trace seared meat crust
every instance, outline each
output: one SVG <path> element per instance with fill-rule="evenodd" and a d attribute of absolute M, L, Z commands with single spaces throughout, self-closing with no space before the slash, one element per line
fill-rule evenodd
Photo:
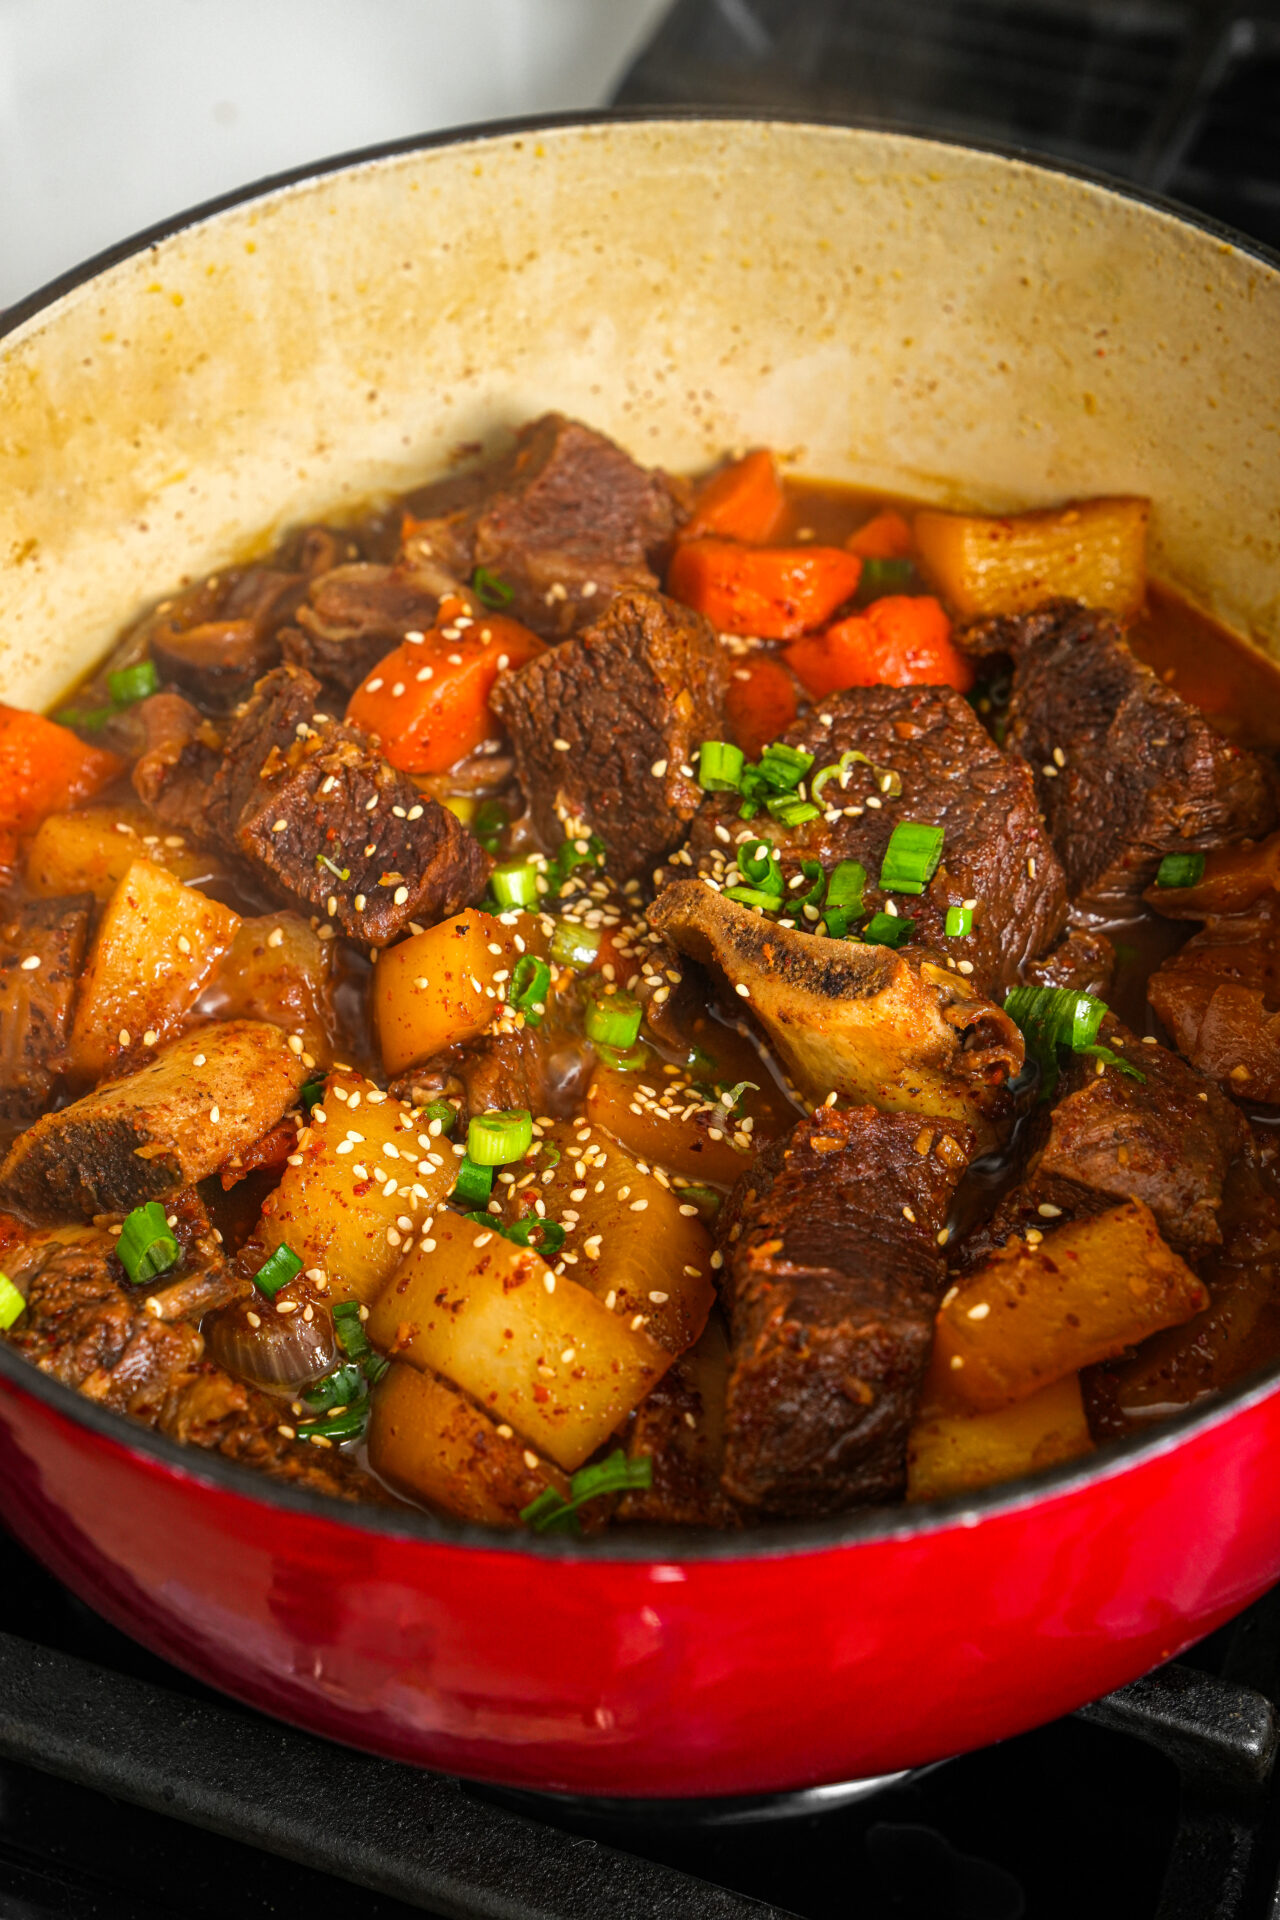
<path fill-rule="evenodd" d="M 63 1065 L 75 993 L 86 951 L 94 900 L 92 893 L 74 896 L 7 904 L 0 928 L 0 1118 L 28 1120 L 45 1108 L 55 1091 Z"/>
<path fill-rule="evenodd" d="M 1008 742 L 1034 770 L 1039 801 L 1076 903 L 1102 910 L 1122 908 L 1150 884 L 1162 855 L 1205 848 L 1270 831 L 1277 821 L 1275 781 L 1260 756 L 1233 745 L 1131 652 L 1120 625 L 1107 614 L 1058 600 L 1027 616 L 980 624 L 962 637 L 977 651 L 995 644 L 1013 653 L 1015 669 Z"/>
<path fill-rule="evenodd" d="M 1051 946 L 1066 924 L 1066 895 L 1061 867 L 1042 820 L 1030 771 L 1018 756 L 1000 751 L 966 700 L 947 687 L 859 687 L 828 697 L 784 736 L 787 743 L 814 755 L 813 774 L 853 750 L 868 758 L 847 768 L 847 786 L 832 779 L 820 792 L 824 816 L 789 829 L 761 815 L 744 828 L 735 795 L 709 796 L 691 832 L 687 851 L 697 868 L 722 877 L 738 846 L 754 834 L 777 847 L 785 879 L 799 875 L 802 860 L 819 861 L 828 872 L 841 860 L 857 860 L 868 874 L 867 911 L 881 910 L 887 898 L 878 886 L 881 864 L 895 824 L 904 820 L 945 828 L 940 868 L 921 896 L 898 896 L 899 911 L 916 919 L 915 939 L 971 966 L 973 981 L 984 993 L 1016 984 L 1026 961 Z M 948 939 L 944 932 L 946 910 L 976 900 L 972 935 Z M 901 797 L 886 797 L 874 767 L 899 776 Z"/>
<path fill-rule="evenodd" d="M 907 1435 L 931 1348 L 935 1310 L 946 1273 L 938 1242 L 957 1183 L 975 1148 L 971 1131 L 865 1109 L 823 1109 L 766 1150 L 736 1187 L 724 1212 L 725 1300 L 732 1335 L 723 1484 L 729 1496 L 761 1514 L 815 1515 L 900 1496 L 905 1485 Z"/>
<path fill-rule="evenodd" d="M 564 836 L 566 821 L 583 821 L 604 841 L 609 872 L 618 880 L 649 879 L 653 866 L 681 840 L 703 797 L 691 770 L 700 742 L 720 732 L 721 667 L 718 644 L 711 625 L 700 615 L 651 591 L 629 590 L 619 594 L 593 626 L 500 679 L 492 704 L 513 739 L 518 773 L 540 835 L 552 846 Z"/>

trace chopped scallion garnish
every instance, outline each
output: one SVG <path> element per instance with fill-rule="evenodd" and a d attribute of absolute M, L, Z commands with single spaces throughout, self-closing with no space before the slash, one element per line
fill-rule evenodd
<path fill-rule="evenodd" d="M 1164 855 L 1159 865 L 1156 876 L 1156 886 L 1163 888 L 1184 888 L 1200 885 L 1205 870 L 1206 858 L 1203 852 Z"/>
<path fill-rule="evenodd" d="M 317 867 L 324 867 L 340 880 L 345 881 L 350 878 L 350 869 L 340 867 L 329 857 L 322 853 L 318 852 L 315 857 Z"/>
<path fill-rule="evenodd" d="M 1050 1096 L 1059 1076 L 1058 1049 L 1066 1049 L 1100 1058 L 1138 1080 L 1145 1081 L 1146 1076 L 1112 1049 L 1098 1045 L 1097 1035 L 1109 1009 L 1104 1001 L 1074 989 L 1020 986 L 1008 993 L 1003 1008 L 1023 1033 L 1028 1056 L 1038 1065 L 1041 1075 L 1041 1098 Z"/>
<path fill-rule="evenodd" d="M 879 884 L 884 891 L 920 894 L 936 872 L 940 861 L 944 839 L 944 828 L 917 822 L 899 822 L 894 828 L 882 862 Z"/>
<path fill-rule="evenodd" d="M 642 1016 L 641 1006 L 630 995 L 614 994 L 588 1000 L 584 1014 L 584 1027 L 588 1039 L 624 1051 L 634 1046 L 638 1038 Z"/>
<path fill-rule="evenodd" d="M 649 1049 L 644 1044 L 625 1051 L 604 1043 L 596 1042 L 596 1051 L 602 1063 L 613 1070 L 624 1072 L 643 1070 L 648 1066 L 651 1057 Z"/>
<path fill-rule="evenodd" d="M 6 1331 L 13 1326 L 16 1321 L 25 1310 L 26 1302 L 21 1292 L 6 1274 L 0 1272 L 0 1330 Z"/>
<path fill-rule="evenodd" d="M 512 603 L 514 596 L 514 589 L 488 568 L 476 567 L 471 578 L 471 586 L 483 606 L 495 611 Z"/>
<path fill-rule="evenodd" d="M 767 799 L 766 804 L 769 813 L 783 825 L 790 828 L 820 817 L 821 809 L 810 801 L 795 795 L 785 795 Z"/>
<path fill-rule="evenodd" d="M 149 657 L 129 667 L 107 673 L 107 685 L 111 698 L 118 708 L 123 708 L 141 701 L 157 691 L 160 683 L 154 663 Z"/>
<path fill-rule="evenodd" d="M 526 953 L 520 957 L 512 973 L 507 999 L 510 1007 L 523 1014 L 529 1025 L 538 1026 L 544 1017 L 551 976 L 548 964 L 534 955 Z"/>
<path fill-rule="evenodd" d="M 357 1363 L 368 1380 L 373 1383 L 385 1372 L 389 1364 L 373 1347 L 369 1341 L 361 1317 L 360 1304 L 353 1299 L 335 1305 L 332 1316 L 339 1343 L 348 1359 Z"/>
<path fill-rule="evenodd" d="M 858 936 L 864 944 L 880 945 L 897 949 L 909 940 L 916 924 L 913 918 L 879 912 L 874 914 Z"/>
<path fill-rule="evenodd" d="M 427 1104 L 422 1111 L 428 1123 L 439 1121 L 441 1133 L 446 1135 L 451 1132 L 457 1117 L 457 1108 L 448 1100 L 440 1099 Z"/>
<path fill-rule="evenodd" d="M 915 569 L 911 560 L 906 558 L 873 558 L 864 558 L 856 595 L 859 604 L 865 604 L 880 597 L 908 592 L 915 579 Z"/>
<path fill-rule="evenodd" d="M 971 933 L 973 924 L 973 909 L 967 906 L 959 906 L 953 905 L 948 908 L 945 916 L 944 929 L 946 936 L 954 938 L 967 936 Z"/>
<path fill-rule="evenodd" d="M 813 766 L 814 755 L 779 742 L 767 745 L 756 764 L 755 771 L 767 786 L 778 792 L 793 791 Z"/>
<path fill-rule="evenodd" d="M 781 866 L 777 853 L 769 842 L 761 840 L 748 847 L 740 848 L 737 855 L 737 864 L 746 884 L 776 897 L 777 903 L 781 904 L 785 890 Z"/>
<path fill-rule="evenodd" d="M 490 886 L 494 897 L 503 909 L 524 908 L 536 905 L 538 897 L 536 867 L 529 861 L 514 861 L 493 867 L 490 877 Z"/>
<path fill-rule="evenodd" d="M 603 937 L 600 928 L 589 928 L 569 920 L 559 920 L 555 928 L 551 943 L 551 956 L 557 963 L 581 970 L 589 969 L 598 957 Z"/>
<path fill-rule="evenodd" d="M 356 1405 L 347 1407 L 344 1411 L 329 1418 L 303 1423 L 296 1429 L 299 1440 L 309 1440 L 321 1438 L 331 1441 L 343 1441 L 359 1438 L 364 1432 L 368 1414 L 367 1402 L 362 1401 Z"/>
<path fill-rule="evenodd" d="M 314 1106 L 320 1102 L 323 1094 L 325 1082 L 323 1077 L 314 1077 L 305 1082 L 299 1092 L 299 1104 L 309 1113 Z"/>
<path fill-rule="evenodd" d="M 132 1211 L 126 1218 L 116 1244 L 116 1252 L 132 1285 L 143 1285 L 172 1268 L 180 1258 L 179 1244 L 169 1226 L 164 1208 L 158 1202 L 150 1201 Z"/>
<path fill-rule="evenodd" d="M 511 1242 L 524 1247 L 532 1246 L 544 1257 L 553 1256 L 561 1250 L 566 1237 L 566 1228 L 560 1223 L 539 1218 L 535 1215 L 525 1217 L 517 1221 L 498 1226 L 498 1231 Z"/>
<path fill-rule="evenodd" d="M 576 1512 L 586 1501 L 609 1493 L 645 1489 L 652 1485 L 652 1461 L 650 1456 L 642 1455 L 631 1461 L 620 1447 L 602 1462 L 581 1469 L 572 1476 L 568 1499 L 549 1487 L 521 1511 L 520 1517 L 536 1533 L 559 1531 L 577 1532 Z"/>
<path fill-rule="evenodd" d="M 285 1243 L 281 1243 L 253 1276 L 253 1283 L 260 1293 L 273 1299 L 302 1269 L 302 1261 Z"/>
<path fill-rule="evenodd" d="M 698 778 L 700 786 L 707 792 L 734 791 L 739 790 L 745 759 L 742 749 L 731 743 L 720 741 L 705 741 L 700 748 Z"/>
<path fill-rule="evenodd" d="M 814 800 L 818 800 L 823 787 L 833 778 L 839 778 L 843 785 L 843 777 L 848 769 L 859 763 L 867 765 L 875 778 L 879 793 L 897 798 L 901 792 L 901 778 L 894 770 L 878 767 L 862 750 L 850 749 L 842 753 L 839 761 L 825 766 L 812 778 L 809 789 Z"/>
<path fill-rule="evenodd" d="M 470 830 L 485 851 L 492 855 L 497 853 L 503 834 L 511 822 L 505 808 L 497 800 L 487 799 L 479 803 L 470 823 Z"/>
<path fill-rule="evenodd" d="M 485 1169 L 508 1165 L 520 1160 L 529 1149 L 533 1139 L 532 1116 L 528 1109 L 491 1110 L 473 1117 L 468 1124 L 466 1167 L 468 1159 L 474 1166 Z"/>
<path fill-rule="evenodd" d="M 344 1408 L 365 1397 L 368 1389 L 364 1372 L 356 1361 L 349 1359 L 320 1381 L 302 1393 L 301 1398 L 306 1405 L 316 1412 L 326 1413 L 335 1408 Z"/>
<path fill-rule="evenodd" d="M 843 860 L 833 869 L 828 880 L 826 894 L 826 905 L 861 910 L 867 876 L 864 868 L 859 862 L 852 860 Z"/>

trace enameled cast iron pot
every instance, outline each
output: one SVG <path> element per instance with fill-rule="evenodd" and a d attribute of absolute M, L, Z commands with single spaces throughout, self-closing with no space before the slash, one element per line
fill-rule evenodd
<path fill-rule="evenodd" d="M 729 448 L 767 442 L 804 471 L 949 500 L 1015 506 L 1113 490 L 1154 496 L 1153 566 L 1266 646 L 1280 644 L 1280 262 L 1158 205 L 1008 156 L 877 131 L 699 118 L 550 123 L 400 146 L 259 189 L 96 261 L 12 314 L 0 365 L 0 690 L 22 705 L 54 700 L 143 599 L 227 560 L 265 530 L 413 484 L 463 447 L 550 406 L 583 415 L 647 460 L 691 470 Z M 508 1783 L 600 1794 L 665 1796 L 759 1792 L 897 1770 L 1009 1734 L 1074 1707 L 1176 1653 L 1280 1578 L 1280 1378 L 1261 1378 L 1144 1440 L 970 1499 L 728 1538 L 611 1536 L 587 1549 L 331 1505 L 144 1433 L 49 1381 L 0 1344 L 0 1510 L 21 1541 L 113 1623 L 217 1686 L 321 1733 L 396 1757 Z"/>

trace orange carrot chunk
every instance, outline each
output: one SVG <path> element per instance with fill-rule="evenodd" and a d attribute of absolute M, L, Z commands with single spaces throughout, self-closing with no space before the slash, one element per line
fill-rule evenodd
<path fill-rule="evenodd" d="M 946 684 L 963 693 L 973 685 L 974 669 L 952 642 L 950 621 L 940 603 L 930 596 L 897 596 L 876 599 L 864 612 L 832 625 L 825 633 L 800 640 L 786 651 L 787 664 L 814 699 L 853 686 L 928 684 Z"/>
<path fill-rule="evenodd" d="M 123 771 L 123 762 L 113 753 L 84 744 L 74 732 L 31 711 L 0 705 L 0 835 L 10 838 L 32 832 L 46 816 L 98 793 Z"/>
<path fill-rule="evenodd" d="M 396 768 L 412 774 L 443 773 L 500 731 L 489 710 L 489 697 L 499 673 L 519 667 L 543 649 L 543 642 L 519 622 L 490 612 L 471 621 L 462 602 L 448 597 L 441 603 L 436 626 L 419 642 L 408 640 L 380 661 L 351 696 L 346 717 L 355 725 L 379 736 L 386 759 Z"/>
<path fill-rule="evenodd" d="M 735 663 L 730 672 L 725 705 L 729 736 L 751 761 L 758 759 L 766 745 L 780 737 L 795 720 L 798 706 L 795 681 L 785 665 L 774 655 L 760 654 L 745 657 Z"/>
<path fill-rule="evenodd" d="M 681 533 L 684 539 L 713 535 L 756 543 L 767 541 L 775 531 L 785 509 L 785 498 L 771 452 L 761 448 L 719 470 L 697 493 L 690 519 Z"/>
<path fill-rule="evenodd" d="M 672 558 L 667 587 L 672 596 L 706 615 L 718 631 L 774 639 L 791 639 L 822 625 L 855 591 L 863 565 L 859 558 L 839 548 L 808 546 L 789 548 L 751 547 L 716 538 L 701 538 L 683 543 Z"/>
<path fill-rule="evenodd" d="M 845 543 L 849 551 L 864 558 L 893 559 L 910 557 L 912 547 L 911 529 L 905 518 L 896 510 L 886 509 L 879 512 L 861 526 Z"/>

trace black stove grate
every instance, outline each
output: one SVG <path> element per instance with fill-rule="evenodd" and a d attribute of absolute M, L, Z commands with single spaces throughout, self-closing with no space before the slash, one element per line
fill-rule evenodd
<path fill-rule="evenodd" d="M 347 1920 L 397 1920 L 421 1912 L 468 1920 L 911 1920 L 1112 1920 L 1275 1920 L 1280 1823 L 1274 1803 L 1276 1716 L 1269 1697 L 1280 1678 L 1280 1589 L 1180 1662 L 1069 1719 L 902 1781 L 853 1805 L 743 1820 L 725 1803 L 665 1813 L 473 1787 L 332 1747 L 222 1700 L 114 1633 L 0 1535 L 0 1915 L 10 1920 L 245 1920 L 335 1909 Z"/>
<path fill-rule="evenodd" d="M 917 0 L 905 8 L 899 0 L 678 0 L 620 85 L 618 104 L 734 107 L 893 121 L 955 137 L 997 141 L 1102 169 L 1182 200 L 1266 242 L 1280 243 L 1280 3 L 1266 0 L 1224 5 L 1212 0 Z"/>

